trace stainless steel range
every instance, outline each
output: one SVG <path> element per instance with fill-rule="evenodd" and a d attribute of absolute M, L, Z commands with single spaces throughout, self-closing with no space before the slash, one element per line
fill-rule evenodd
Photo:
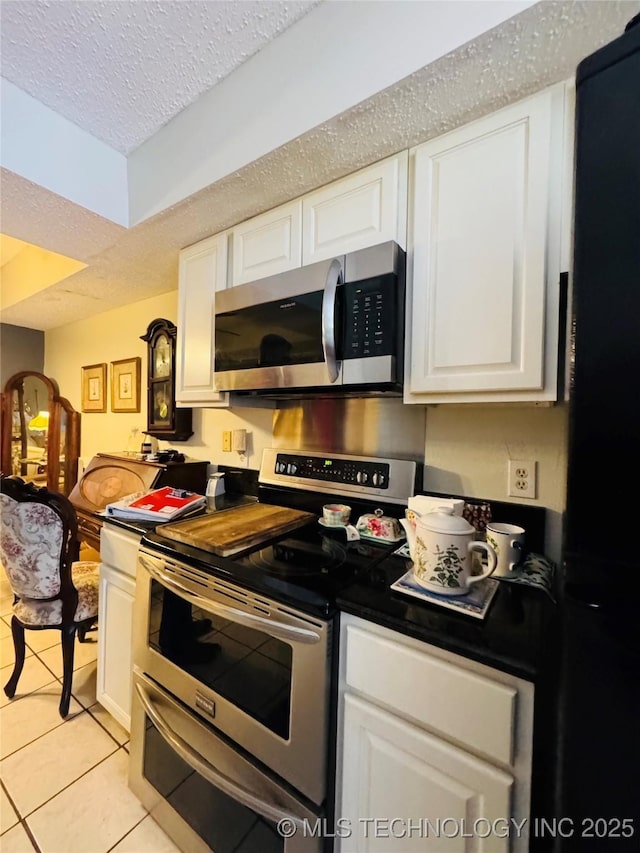
<path fill-rule="evenodd" d="M 274 538 L 273 530 L 254 531 L 254 545 L 230 557 L 217 556 L 215 540 L 207 537 L 206 518 L 198 522 L 205 535 L 198 545 L 175 529 L 171 539 L 160 530 L 144 537 L 140 550 L 136 602 L 130 785 L 136 794 L 183 850 L 248 851 L 315 851 L 323 849 L 323 839 L 301 830 L 324 816 L 333 797 L 330 771 L 335 602 L 338 591 L 378 563 L 395 545 L 361 540 L 349 543 L 344 528 L 322 528 L 314 514 L 310 523 L 304 518 L 299 527 Z M 352 520 L 379 507 L 387 514 L 401 516 L 408 496 L 414 493 L 417 465 L 412 461 L 300 451 L 265 450 L 259 478 L 259 504 L 291 508 L 320 515 L 322 505 L 338 497 L 352 507 Z M 300 829 L 291 840 L 278 833 L 277 823 L 287 817 Z M 246 506 L 223 513 L 228 529 L 236 530 Z"/>

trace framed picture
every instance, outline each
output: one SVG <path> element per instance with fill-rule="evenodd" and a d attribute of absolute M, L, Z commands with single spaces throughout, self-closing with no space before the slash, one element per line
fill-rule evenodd
<path fill-rule="evenodd" d="M 135 357 L 111 362 L 111 412 L 140 412 L 141 357 Z"/>
<path fill-rule="evenodd" d="M 91 365 L 81 367 L 82 383 L 82 412 L 93 412 L 102 413 L 106 412 L 106 395 L 107 367 L 106 363 Z"/>

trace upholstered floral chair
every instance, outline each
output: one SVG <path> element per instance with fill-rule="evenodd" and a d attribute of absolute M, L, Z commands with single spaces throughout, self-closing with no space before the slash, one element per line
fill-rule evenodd
<path fill-rule="evenodd" d="M 72 683 L 75 634 L 84 643 L 86 633 L 97 620 L 98 605 L 99 563 L 78 562 L 77 520 L 74 507 L 66 497 L 25 482 L 19 478 L 2 476 L 0 482 L 0 560 L 8 576 L 14 595 L 13 613 L 11 625 L 15 652 L 14 670 L 4 689 L 7 696 L 13 699 L 23 667 L 25 656 L 25 630 L 60 629 L 63 661 L 63 686 L 59 709 L 62 718 L 68 715 Z"/>

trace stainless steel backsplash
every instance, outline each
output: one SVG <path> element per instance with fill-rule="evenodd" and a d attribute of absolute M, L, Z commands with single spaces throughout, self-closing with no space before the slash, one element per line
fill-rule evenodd
<path fill-rule="evenodd" d="M 366 456 L 378 456 L 412 460 L 424 464 L 426 411 L 424 407 L 404 405 L 399 398 L 322 398 L 283 402 L 274 413 L 273 430 L 273 446 L 277 448 L 295 448 L 325 452 L 333 452 Z"/>

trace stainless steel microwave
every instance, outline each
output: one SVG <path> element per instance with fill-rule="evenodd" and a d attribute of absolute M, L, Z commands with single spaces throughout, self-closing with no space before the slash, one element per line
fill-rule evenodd
<path fill-rule="evenodd" d="M 278 392 L 319 392 L 333 389 L 363 393 L 398 392 L 402 390 L 405 298 L 405 253 L 395 242 L 389 242 L 219 292 L 216 296 L 215 333 L 215 385 L 221 391 L 269 393 Z"/>

